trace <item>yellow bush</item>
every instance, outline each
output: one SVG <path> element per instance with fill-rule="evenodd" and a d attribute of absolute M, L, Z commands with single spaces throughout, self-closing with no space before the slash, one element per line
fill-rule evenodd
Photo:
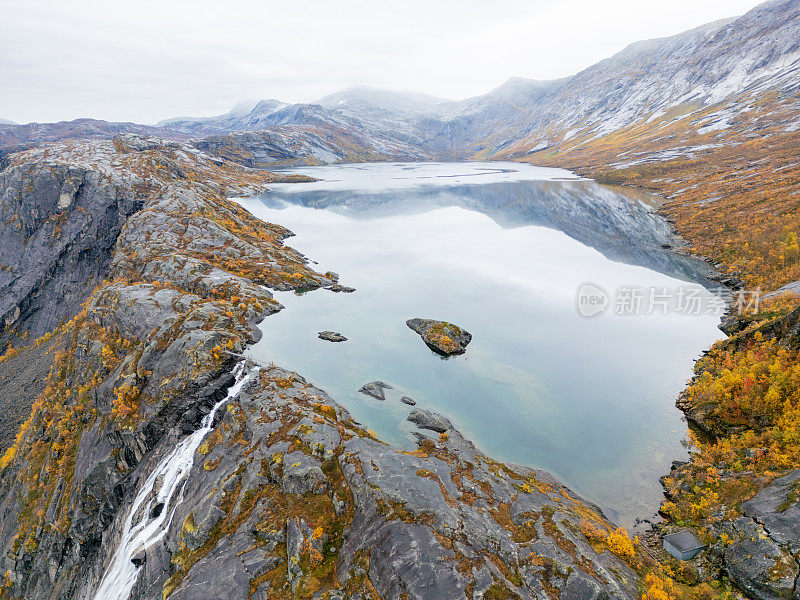
<path fill-rule="evenodd" d="M 634 541 L 631 540 L 625 528 L 624 527 L 620 527 L 609 533 L 605 540 L 605 542 L 611 552 L 621 557 L 633 557 L 635 554 L 635 550 Z"/>
<path fill-rule="evenodd" d="M 588 540 L 600 543 L 604 545 L 613 553 L 623 558 L 631 558 L 635 556 L 635 544 L 638 540 L 631 540 L 625 528 L 621 526 L 614 530 L 609 530 L 602 524 L 590 521 L 587 519 L 582 519 L 579 525 L 580 530 Z"/>
<path fill-rule="evenodd" d="M 0 459 L 0 470 L 5 469 L 11 462 L 15 456 L 16 452 L 16 447 L 12 445 L 12 446 L 8 448 Z"/>
<path fill-rule="evenodd" d="M 677 600 L 680 595 L 676 587 L 674 580 L 664 571 L 648 573 L 645 577 L 645 591 L 642 596 L 642 600 Z"/>

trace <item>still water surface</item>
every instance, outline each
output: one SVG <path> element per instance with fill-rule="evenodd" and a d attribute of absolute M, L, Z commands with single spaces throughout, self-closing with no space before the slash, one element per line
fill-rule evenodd
<path fill-rule="evenodd" d="M 276 298 L 287 308 L 262 323 L 264 338 L 250 350 L 255 357 L 297 371 L 346 406 L 355 418 L 387 441 L 406 448 L 415 446 L 402 395 L 414 397 L 419 407 L 440 411 L 491 457 L 547 469 L 623 525 L 631 526 L 635 517 L 652 517 L 662 497 L 658 477 L 666 473 L 672 460 L 686 457 L 681 442 L 687 428 L 674 404 L 700 352 L 720 337 L 718 314 L 688 315 L 671 312 L 632 316 L 615 315 L 614 290 L 642 286 L 646 313 L 650 288 L 671 293 L 683 285 L 698 288 L 706 301 L 707 266 L 664 249 L 662 245 L 679 243 L 651 209 L 656 199 L 642 192 L 608 188 L 561 171 L 508 163 L 459 163 L 371 164 L 300 168 L 291 170 L 317 178 L 317 182 L 275 185 L 262 197 L 239 201 L 259 218 L 286 226 L 297 234 L 287 242 L 317 263 L 317 270 L 339 272 L 342 283 L 358 290 L 350 294 L 315 291 L 305 294 L 279 293 Z M 465 355 L 444 360 L 432 353 L 404 323 L 413 316 L 456 322 L 474 335 Z M 577 314 L 576 291 L 585 281 L 597 284 L 612 295 L 609 311 L 589 320 Z M 378 379 L 393 385 L 383 403 L 358 393 L 360 385 Z M 335 344 L 316 338 L 320 330 L 338 330 L 350 340 Z"/>

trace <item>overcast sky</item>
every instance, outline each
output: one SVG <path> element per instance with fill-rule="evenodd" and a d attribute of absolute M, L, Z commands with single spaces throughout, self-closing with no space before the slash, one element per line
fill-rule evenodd
<path fill-rule="evenodd" d="M 638 40 L 674 34 L 716 19 L 742 14 L 758 3 L 751 0 L 503 0 L 396 0 L 388 3 L 375 0 L 157 0 L 0 0 L 0 117 L 20 122 L 65 120 L 82 117 L 149 123 L 172 116 L 198 116 L 225 113 L 237 102 L 271 97 L 290 102 L 312 101 L 328 93 L 356 84 L 415 91 L 456 99 L 482 94 L 512 76 L 548 79 L 572 74 Z"/>

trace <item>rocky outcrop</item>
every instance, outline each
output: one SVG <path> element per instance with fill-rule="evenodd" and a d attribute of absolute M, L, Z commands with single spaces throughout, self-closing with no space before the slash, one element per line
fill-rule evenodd
<path fill-rule="evenodd" d="M 252 589 L 256 598 L 310 597 L 335 598 L 366 598 L 373 589 L 381 598 L 464 599 L 511 593 L 520 598 L 556 597 L 584 590 L 577 597 L 636 598 L 634 573 L 619 558 L 593 549 L 580 534 L 579 520 L 589 518 L 605 523 L 597 509 L 578 500 L 544 472 L 507 467 L 488 459 L 451 427 L 446 438 L 423 440 L 416 452 L 397 452 L 358 427 L 349 414 L 324 393 L 293 373 L 274 368 L 265 370 L 228 405 L 207 446 L 198 457 L 162 548 L 148 550 L 151 556 L 173 557 L 151 569 L 149 556 L 134 594 L 138 599 L 160 598 L 165 589 L 178 600 L 214 597 L 246 598 Z"/>
<path fill-rule="evenodd" d="M 796 470 L 775 480 L 765 487 L 755 496 L 742 504 L 742 514 L 751 518 L 761 525 L 775 542 L 782 545 L 793 554 L 800 553 L 800 470 Z"/>
<path fill-rule="evenodd" d="M 759 524 L 747 518 L 741 518 L 730 524 L 730 530 L 739 540 L 724 550 L 724 566 L 730 577 L 749 597 L 761 600 L 793 599 L 798 575 L 798 566 L 795 558 L 781 548 Z"/>
<path fill-rule="evenodd" d="M 406 419 L 413 423 L 419 428 L 433 431 L 439 433 L 444 433 L 453 428 L 451 422 L 442 416 L 423 409 L 414 409 Z"/>
<path fill-rule="evenodd" d="M 800 469 L 773 481 L 751 499 L 741 504 L 742 517 L 726 526 L 735 542 L 724 549 L 724 564 L 732 580 L 751 597 L 761 600 L 773 600 L 794 598 L 800 572 L 796 556 L 800 550 Z"/>
<path fill-rule="evenodd" d="M 386 399 L 384 389 L 392 389 L 392 386 L 381 381 L 374 381 L 365 384 L 358 390 L 359 392 L 379 400 L 383 401 Z"/>
<path fill-rule="evenodd" d="M 342 342 L 347 341 L 346 337 L 340 333 L 326 330 L 318 333 L 318 337 L 323 340 L 333 342 Z"/>
<path fill-rule="evenodd" d="M 406 321 L 406 325 L 418 334 L 429 348 L 435 352 L 444 356 L 462 354 L 466 351 L 466 347 L 472 339 L 471 334 L 458 326 L 448 322 L 426 319 L 415 318 Z"/>
<path fill-rule="evenodd" d="M 6 332 L 0 339 L 0 344 L 8 343 L 25 333 L 35 338 L 53 329 L 62 321 L 78 311 L 87 294 L 108 275 L 113 248 L 122 228 L 129 217 L 142 208 L 145 198 L 130 185 L 122 186 L 87 168 L 38 162 L 25 162 L 0 171 L 0 286 L 3 290 L 0 300 L 0 328 Z"/>

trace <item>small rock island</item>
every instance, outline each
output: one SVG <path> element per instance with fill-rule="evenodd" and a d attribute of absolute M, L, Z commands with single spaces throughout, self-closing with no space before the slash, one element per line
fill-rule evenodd
<path fill-rule="evenodd" d="M 378 400 L 384 401 L 386 399 L 384 391 L 386 389 L 393 389 L 392 386 L 381 381 L 374 381 L 365 384 L 358 390 L 359 392 L 372 397 Z"/>
<path fill-rule="evenodd" d="M 444 356 L 459 355 L 464 353 L 472 338 L 470 333 L 458 326 L 448 322 L 428 319 L 413 318 L 406 321 L 406 325 L 418 334 L 430 349 L 439 354 Z"/>
<path fill-rule="evenodd" d="M 343 335 L 341 333 L 327 330 L 318 332 L 318 337 L 323 340 L 336 343 L 341 342 L 347 341 L 347 338 Z"/>

